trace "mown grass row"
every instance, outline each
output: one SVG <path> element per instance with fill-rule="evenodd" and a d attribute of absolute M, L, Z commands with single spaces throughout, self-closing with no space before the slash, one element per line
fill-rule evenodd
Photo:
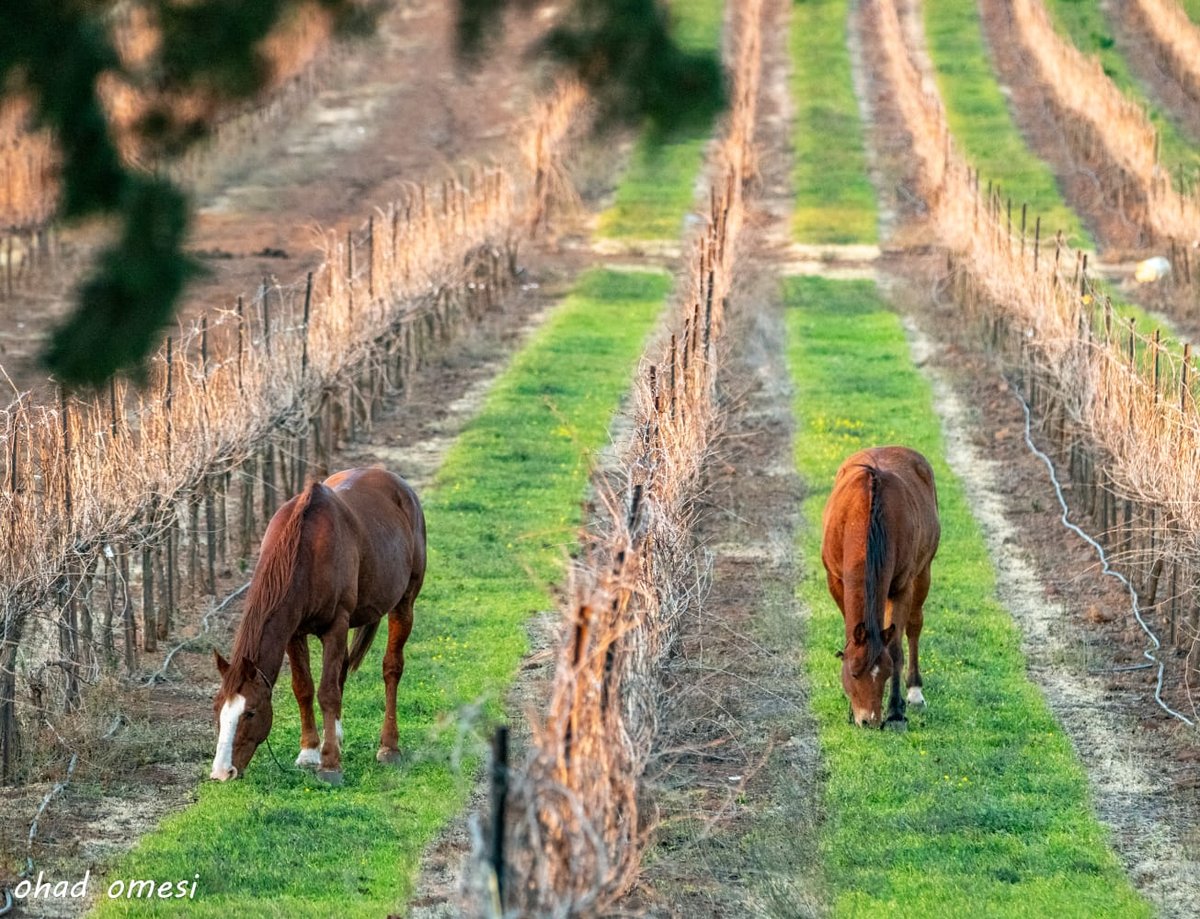
<path fill-rule="evenodd" d="M 927 0 L 923 6 L 928 49 L 951 130 L 968 161 L 980 170 L 983 182 L 997 182 L 1006 196 L 1011 196 L 1016 205 L 1027 202 L 1032 214 L 1040 215 L 1046 239 L 1060 229 L 1075 246 L 1091 247 L 1091 238 L 1077 215 L 1064 202 L 1051 167 L 1030 151 L 1012 116 L 993 71 L 975 0 Z"/>
<path fill-rule="evenodd" d="M 587 274 L 496 382 L 482 410 L 458 438 L 425 498 L 430 548 L 428 570 L 399 692 L 401 747 L 408 756 L 399 768 L 382 767 L 373 760 L 382 718 L 382 639 L 346 685 L 344 787 L 332 788 L 289 766 L 298 746 L 298 716 L 286 677 L 276 686 L 273 746 L 284 768 L 278 768 L 264 745 L 242 782 L 202 784 L 196 805 L 169 819 L 110 870 L 109 878 L 201 879 L 195 900 L 187 904 L 188 916 L 377 917 L 399 909 L 410 894 L 421 852 L 439 828 L 463 806 L 477 767 L 473 743 L 457 769 L 453 762 L 462 739 L 455 718 L 464 706 L 481 705 L 487 719 L 500 716 L 500 700 L 527 648 L 523 624 L 534 611 L 552 606 L 551 588 L 561 580 L 567 549 L 573 543 L 593 456 L 607 441 L 607 430 L 671 283 L 666 274 L 595 271 Z M 100 901 L 100 915 L 174 915 L 178 907 Z"/>
<path fill-rule="evenodd" d="M 1057 29 L 1084 53 L 1098 57 L 1106 74 L 1129 97 L 1144 107 L 1159 136 L 1159 161 L 1174 179 L 1182 169 L 1187 188 L 1191 186 L 1195 171 L 1200 168 L 1200 152 L 1180 131 L 1167 112 L 1157 106 L 1133 75 L 1125 58 L 1116 44 L 1111 26 L 1101 5 L 1094 0 L 1044 0 Z"/>
<path fill-rule="evenodd" d="M 961 486 L 948 469 L 928 386 L 913 366 L 899 318 L 882 304 L 871 283 L 797 279 L 787 284 L 789 361 L 795 384 L 796 461 L 808 485 L 801 551 L 805 572 L 797 594 L 813 613 L 804 646 L 826 777 L 820 851 L 835 915 L 1134 917 L 1150 915 L 1149 907 L 1130 887 L 1091 808 L 1084 771 L 1037 688 L 1029 681 L 1016 627 L 997 599 L 993 567 Z M 861 447 L 900 442 L 921 450 L 932 461 L 937 475 L 943 538 L 934 569 L 921 650 L 928 711 L 910 710 L 907 734 L 871 731 L 848 726 L 835 651 L 843 645 L 842 618 L 828 595 L 819 555 L 821 513 L 836 467 L 848 455 Z"/>
<path fill-rule="evenodd" d="M 862 128 L 853 83 L 847 40 L 848 10 L 847 0 L 796 0 L 792 7 L 789 40 L 792 69 L 790 89 L 795 108 L 793 182 L 798 201 L 793 217 L 793 237 L 801 242 L 839 244 L 870 243 L 877 241 L 877 212 L 874 189 L 868 178 Z"/>
<path fill-rule="evenodd" d="M 676 239 L 680 235 L 683 218 L 694 202 L 696 180 L 711 131 L 711 124 L 696 124 L 667 135 L 645 131 L 637 142 L 624 178 L 616 190 L 613 203 L 600 217 L 596 232 L 599 237 L 615 239 Z M 725 0 L 673 0 L 670 6 L 675 38 L 687 50 L 716 52 L 720 49 Z"/>

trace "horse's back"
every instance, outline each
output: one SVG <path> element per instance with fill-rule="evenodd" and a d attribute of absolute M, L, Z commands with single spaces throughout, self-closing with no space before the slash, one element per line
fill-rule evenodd
<path fill-rule="evenodd" d="M 924 567 L 933 558 L 940 540 L 935 480 L 932 466 L 922 454 L 908 447 L 890 445 L 864 449 L 849 456 L 838 469 L 833 490 L 825 508 L 823 558 L 827 564 L 838 561 L 848 530 L 852 532 L 851 542 L 856 546 L 861 542 L 865 549 L 865 528 L 870 509 L 870 469 L 879 477 L 881 499 L 887 512 L 889 531 L 912 548 L 917 565 Z"/>
<path fill-rule="evenodd" d="M 415 578 L 418 584 L 423 577 L 426 563 L 426 542 L 424 514 L 415 491 L 403 478 L 379 466 L 346 469 L 329 477 L 322 483 L 338 498 L 358 532 L 360 544 L 360 593 L 365 589 L 369 595 L 360 599 L 360 604 L 397 602 Z"/>

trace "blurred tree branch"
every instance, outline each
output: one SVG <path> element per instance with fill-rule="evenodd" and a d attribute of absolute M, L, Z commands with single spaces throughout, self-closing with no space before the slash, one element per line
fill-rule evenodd
<path fill-rule="evenodd" d="M 25 95 L 31 101 L 35 126 L 50 128 L 61 155 L 59 220 L 106 216 L 117 223 L 116 241 L 101 253 L 79 291 L 75 311 L 55 332 L 42 359 L 49 370 L 67 386 L 97 385 L 119 371 L 140 373 L 174 312 L 185 283 L 199 268 L 184 251 L 189 219 L 188 197 L 170 181 L 123 161 L 98 89 L 101 75 L 113 74 L 132 85 L 151 89 L 152 104 L 133 127 L 145 151 L 166 157 L 182 151 L 206 133 L 216 105 L 254 96 L 270 76 L 258 46 L 285 15 L 311 0 L 137 0 L 161 36 L 152 60 L 130 73 L 117 53 L 110 23 L 116 0 L 0 0 L 0 93 Z M 600 101 L 605 122 L 647 119 L 660 132 L 707 121 L 724 105 L 724 84 L 717 56 L 683 51 L 672 40 L 666 11 L 656 0 L 574 0 L 562 24 L 551 31 L 539 49 L 576 72 Z M 464 60 L 478 60 L 501 30 L 504 10 L 512 4 L 529 10 L 533 0 L 458 0 L 458 41 Z M 332 14 L 340 33 L 371 28 L 384 0 L 315 0 Z M 182 99 L 203 101 L 200 107 L 175 105 Z"/>

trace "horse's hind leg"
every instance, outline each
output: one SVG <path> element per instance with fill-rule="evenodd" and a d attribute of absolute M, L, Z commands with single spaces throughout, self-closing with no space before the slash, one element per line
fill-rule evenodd
<path fill-rule="evenodd" d="M 926 703 L 923 693 L 923 685 L 919 667 L 919 639 L 923 624 L 923 604 L 928 594 L 931 579 L 930 571 L 928 567 L 915 579 L 913 602 L 906 630 L 909 652 L 906 680 L 907 690 L 907 703 L 923 707 Z"/>
<path fill-rule="evenodd" d="M 385 687 L 385 714 L 377 760 L 382 763 L 396 763 L 400 759 L 396 713 L 398 685 L 401 679 L 404 667 L 404 647 L 413 627 L 413 606 L 415 593 L 409 592 L 388 616 L 388 641 L 383 663 L 383 675 Z"/>
<path fill-rule="evenodd" d="M 320 738 L 316 729 L 313 706 L 314 696 L 314 686 L 311 673 L 308 643 L 307 636 L 298 635 L 293 637 L 287 647 L 287 654 L 291 663 L 292 687 L 300 712 L 301 728 L 300 753 L 296 760 L 297 766 L 314 768 L 320 764 Z"/>

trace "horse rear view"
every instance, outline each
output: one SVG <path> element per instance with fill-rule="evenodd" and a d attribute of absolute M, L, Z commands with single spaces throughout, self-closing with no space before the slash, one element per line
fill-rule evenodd
<path fill-rule="evenodd" d="M 842 683 L 850 702 L 850 721 L 861 726 L 880 726 L 881 720 L 902 726 L 906 719 L 899 681 L 904 658 L 900 635 L 907 635 L 909 655 L 906 679 L 908 704 L 925 705 L 919 666 L 918 644 L 923 622 L 923 605 L 930 587 L 930 566 L 941 538 L 933 470 L 922 454 L 903 446 L 885 446 L 860 451 L 847 458 L 839 469 L 824 512 L 822 552 L 829 588 L 844 617 L 846 643 L 842 653 Z M 886 718 L 882 718 L 884 688 L 892 680 Z"/>

